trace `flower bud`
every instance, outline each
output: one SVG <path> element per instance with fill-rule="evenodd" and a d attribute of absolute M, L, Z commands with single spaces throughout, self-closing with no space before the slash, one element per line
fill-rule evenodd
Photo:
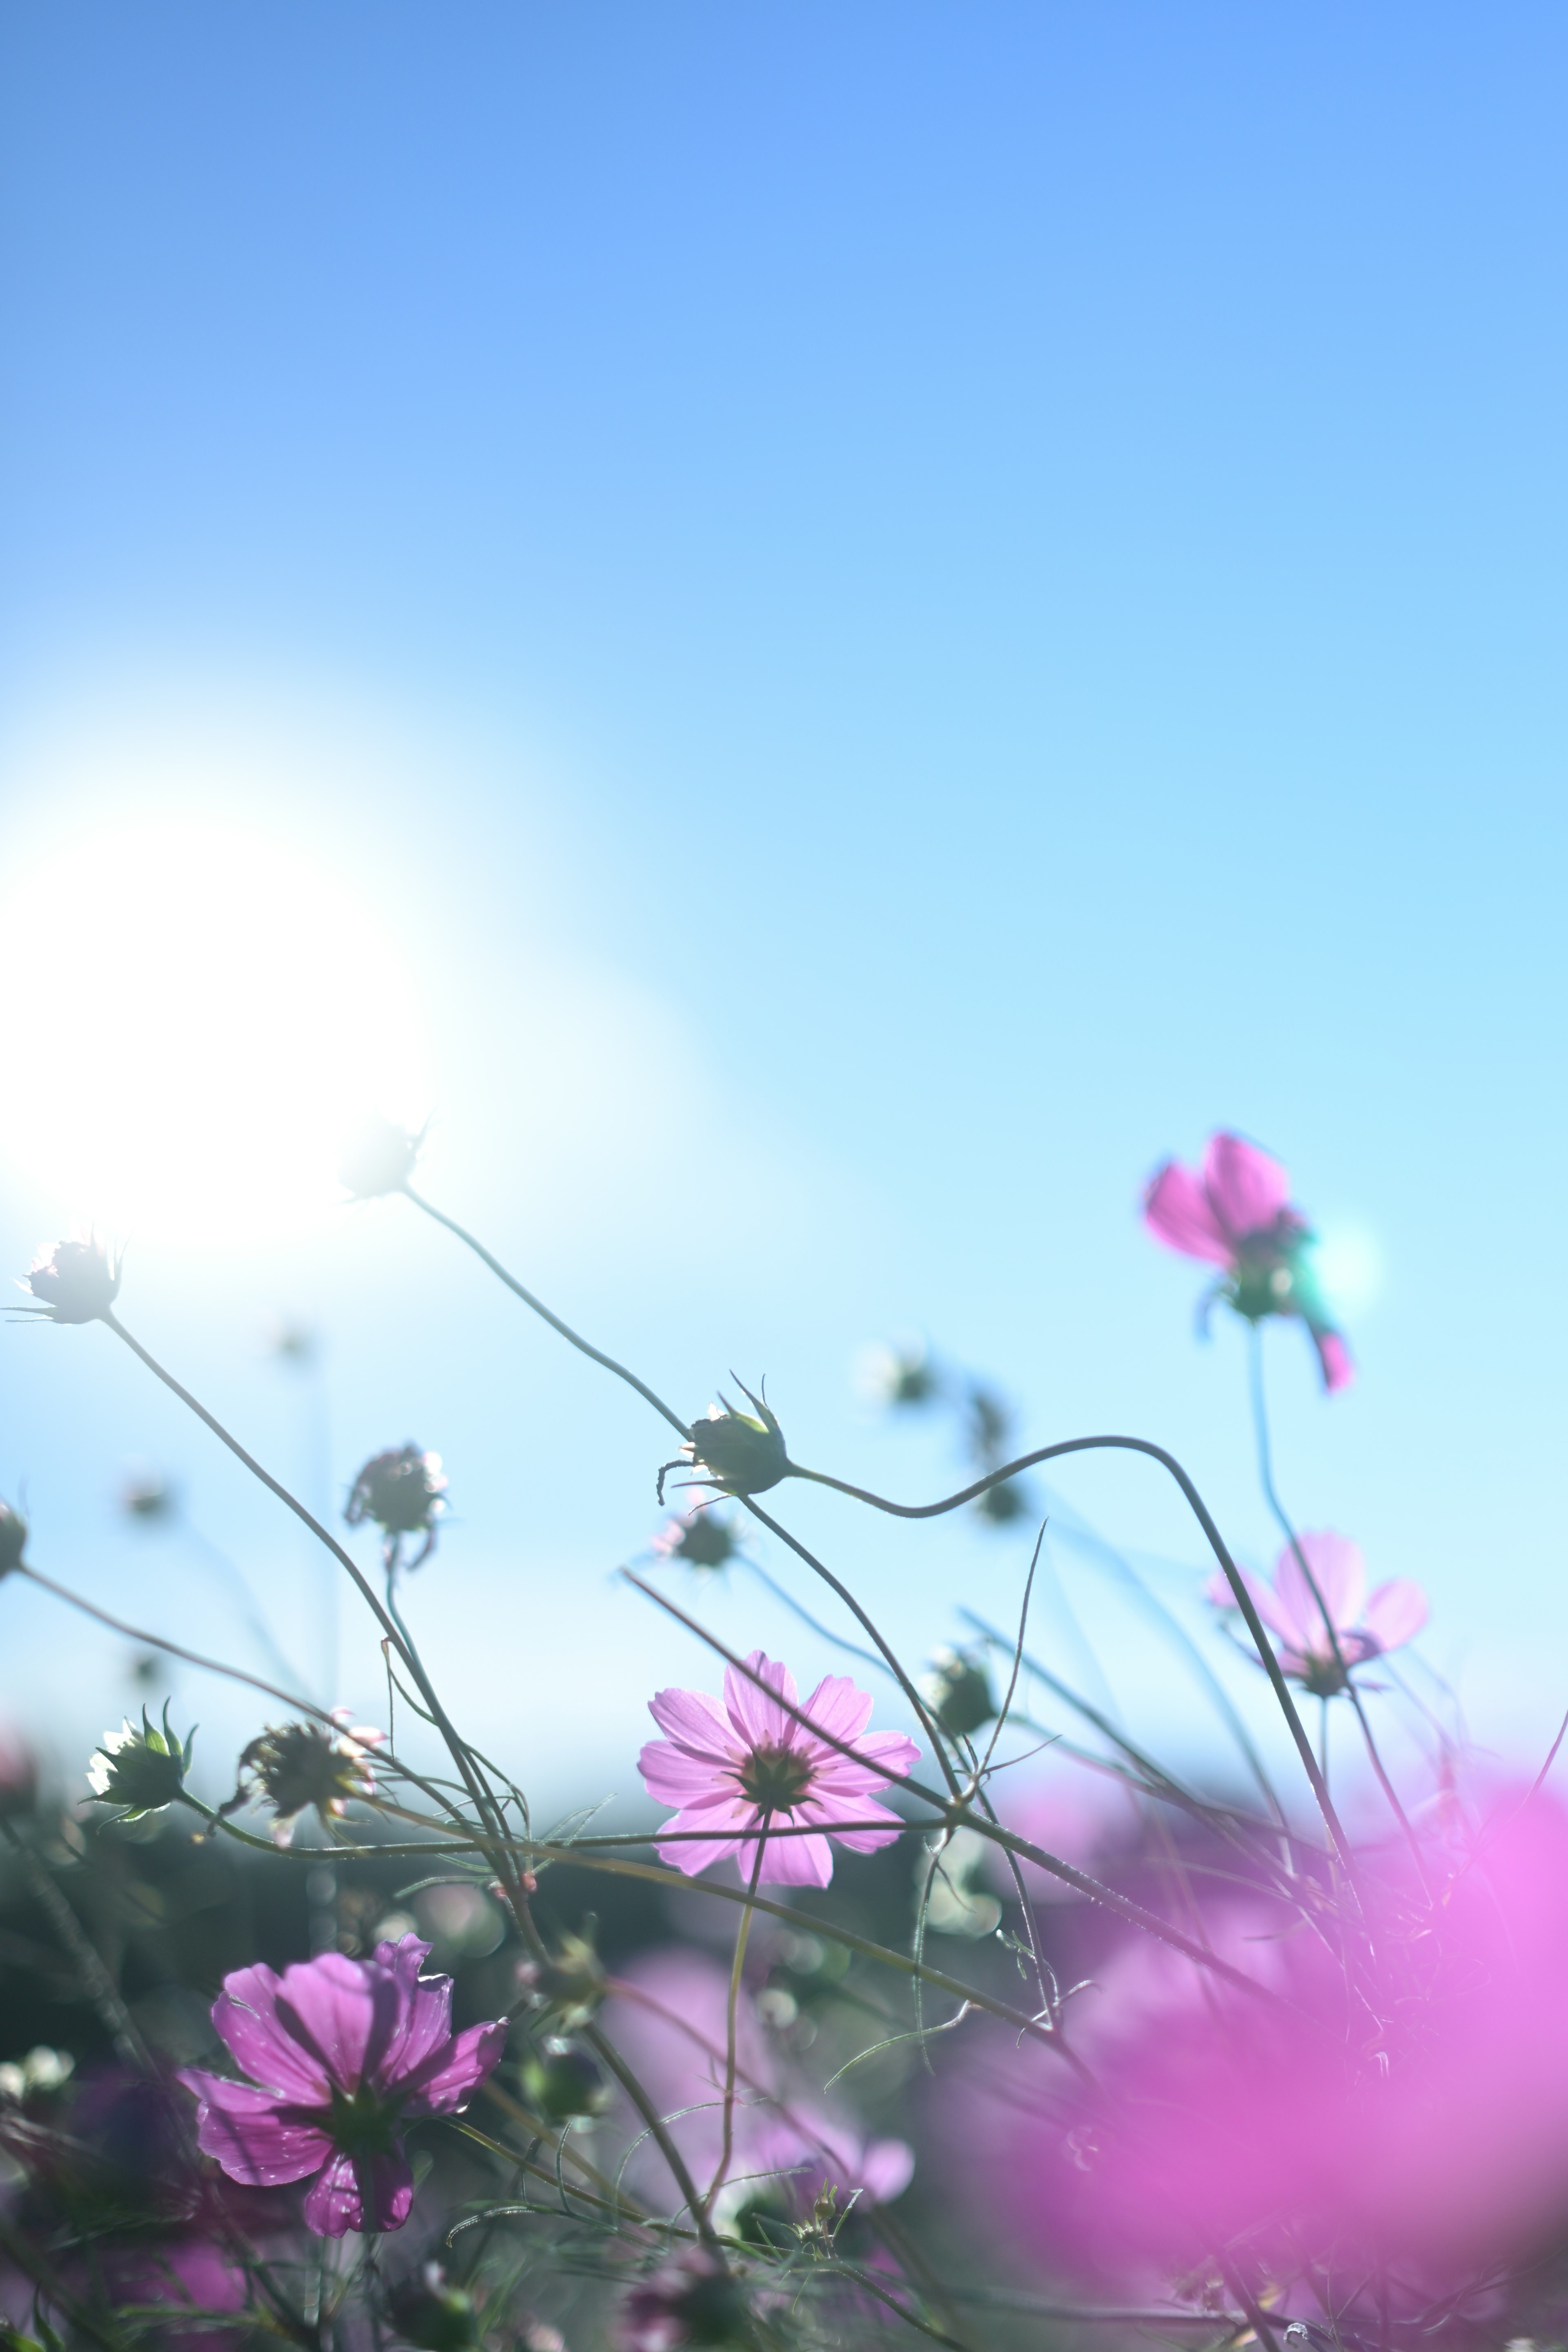
<path fill-rule="evenodd" d="M 481 2342 L 480 2316 L 473 2296 L 448 2282 L 439 2263 L 426 2263 L 416 2278 L 405 2281 L 387 2296 L 384 2313 L 392 2330 L 402 2343 L 416 2347 L 417 2352 L 468 2352 Z"/>
<path fill-rule="evenodd" d="M 22 1562 L 28 1534 L 27 1523 L 9 1505 L 0 1500 L 0 1577 L 18 1568 Z"/>
<path fill-rule="evenodd" d="M 967 1737 L 995 1717 L 996 1706 L 984 1664 L 979 1657 L 943 1647 L 934 1654 L 930 1670 L 919 1685 L 920 1693 L 941 1728 L 952 1737 Z"/>
<path fill-rule="evenodd" d="M 195 1729 L 183 1745 L 170 1727 L 165 1700 L 162 1729 L 152 1726 L 144 1706 L 140 1731 L 126 1718 L 121 1732 L 108 1732 L 88 1764 L 88 1778 L 94 1801 L 121 1809 L 117 1818 L 132 1822 L 165 1809 L 182 1795 L 194 1744 Z"/>
<path fill-rule="evenodd" d="M 545 1958 L 520 1961 L 516 1973 L 519 1989 L 527 1996 L 531 2007 L 568 2029 L 588 2022 L 602 2004 L 608 1991 L 605 1973 L 589 1937 L 570 1932 L 563 1934 L 555 1950 Z"/>
<path fill-rule="evenodd" d="M 610 2087 L 600 2067 L 591 2056 L 564 2040 L 551 2039 L 524 2059 L 520 2072 L 527 2101 L 538 2116 L 559 2123 L 574 2117 L 600 2115 L 609 2104 Z"/>
<path fill-rule="evenodd" d="M 338 1166 L 339 1181 L 358 1200 L 377 1197 L 401 1190 L 413 1171 L 424 1138 L 424 1129 L 415 1135 L 379 1115 L 369 1115 L 354 1128 L 346 1140 Z"/>
<path fill-rule="evenodd" d="M 859 1365 L 861 1388 L 871 1401 L 887 1408 L 919 1408 L 933 1402 L 942 1388 L 942 1372 L 922 1341 L 914 1340 L 895 1344 L 878 1345 L 864 1350 Z"/>
<path fill-rule="evenodd" d="M 668 1558 L 678 1559 L 697 1570 L 711 1572 L 724 1567 L 736 1556 L 740 1546 L 733 1524 L 710 1508 L 701 1507 L 672 1518 L 654 1539 L 654 1548 Z"/>
<path fill-rule="evenodd" d="M 445 1496 L 447 1485 L 438 1454 L 422 1451 L 412 1441 L 401 1447 L 388 1449 L 366 1461 L 357 1477 L 343 1516 L 351 1527 L 369 1521 L 381 1528 L 389 1565 L 395 1563 L 404 1537 L 422 1533 L 426 1539 L 410 1567 L 417 1567 L 435 1548 L 437 1520 L 447 1511 Z"/>
<path fill-rule="evenodd" d="M 1021 1480 L 1014 1479 L 988 1488 L 975 1501 L 974 1509 L 992 1524 L 998 1527 L 1010 1525 L 1027 1513 L 1030 1507 L 1028 1486 Z"/>
<path fill-rule="evenodd" d="M 739 1383 L 756 1412 L 744 1414 L 724 1402 L 693 1424 L 685 1454 L 701 1480 L 727 1493 L 741 1496 L 767 1491 L 788 1475 L 790 1465 L 781 1426 L 764 1400 Z"/>
<path fill-rule="evenodd" d="M 43 1313 L 59 1324 L 82 1324 L 107 1315 L 120 1288 L 121 1267 L 95 1236 L 88 1241 L 68 1241 L 40 1246 L 26 1283 L 31 1293 L 44 1303 Z"/>

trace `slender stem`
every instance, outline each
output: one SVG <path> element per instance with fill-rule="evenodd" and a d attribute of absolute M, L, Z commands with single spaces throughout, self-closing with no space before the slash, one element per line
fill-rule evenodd
<path fill-rule="evenodd" d="M 151 2077 L 157 2074 L 153 2060 L 100 1954 L 41 1860 L 10 1822 L 0 1816 L 0 1831 L 13 1850 L 58 1939 L 73 1963 L 82 1985 L 110 2032 L 121 2059 Z"/>
<path fill-rule="evenodd" d="M 943 1515 L 1039 1463 L 1082 1452 L 1106 1449 L 1136 1452 L 1160 1464 L 1179 1486 L 1226 1577 L 1269 1679 L 1322 1817 L 1352 1885 L 1358 1883 L 1352 1850 L 1322 1780 L 1311 1745 L 1269 1640 L 1238 1570 L 1197 1488 L 1175 1457 L 1152 1442 L 1119 1434 L 1100 1434 L 1040 1447 L 991 1472 L 957 1493 L 929 1505 L 906 1507 L 838 1479 L 791 1464 L 790 1475 L 808 1479 L 891 1515 L 908 1518 L 925 1518 Z M 754 1499 L 747 1496 L 747 1507 L 757 1516 Z"/>
<path fill-rule="evenodd" d="M 1155 1915 L 1026 1839 L 976 1812 L 954 1790 L 947 1798 L 834 1736 L 774 1689 L 756 1670 L 672 1601 L 625 1569 L 622 1577 L 680 1622 L 816 1738 L 935 1810 L 946 1824 L 969 1826 L 998 1845 L 1045 1870 L 1128 1922 L 1143 1929 L 1254 1997 L 1272 2004 L 1293 2007 L 1266 1987 L 1184 1936 Z"/>
<path fill-rule="evenodd" d="M 1248 1322 L 1250 1385 L 1260 1483 L 1266 1498 L 1321 1613 L 1327 1633 L 1335 1666 L 1354 1711 L 1376 1779 L 1407 1843 L 1428 1899 L 1434 1899 L 1418 1839 L 1386 1770 L 1342 1648 L 1336 1622 L 1314 1574 L 1299 1535 L 1275 1490 L 1264 1377 L 1261 1326 L 1256 1322 Z M 1326 1701 L 1323 1735 L 1325 1757 L 1327 1747 Z M 1322 1770 L 1326 1788 L 1326 1764 Z"/>
<path fill-rule="evenodd" d="M 728 1992 L 721 2150 L 719 2162 L 708 2189 L 704 2204 L 705 2212 L 710 2213 L 716 2198 L 727 2176 L 732 2158 L 739 2007 L 745 1958 L 760 1874 L 764 1857 L 770 1815 L 764 1811 L 747 1890 L 747 1900 L 739 1920 Z"/>
<path fill-rule="evenodd" d="M 836 1592 L 876 1644 L 924 1731 L 952 1795 L 958 1795 L 959 1780 L 949 1759 L 936 1723 L 908 1673 L 870 1617 L 844 1583 L 784 1528 L 760 1507 L 754 1496 L 746 1497 L 750 1513 L 773 1532 Z"/>
<path fill-rule="evenodd" d="M 710 2254 L 724 2267 L 717 2235 L 688 2168 L 664 2120 L 644 2087 L 601 2027 L 592 2022 L 584 2029 L 584 2038 L 628 2094 L 665 2159 Z"/>
<path fill-rule="evenodd" d="M 689 1427 L 643 1381 L 623 1365 L 585 1340 L 525 1287 L 463 1226 L 405 1184 L 401 1188 L 413 1203 L 468 1246 L 509 1289 L 578 1351 L 618 1377 L 645 1399 L 686 1441 L 690 1437 Z"/>

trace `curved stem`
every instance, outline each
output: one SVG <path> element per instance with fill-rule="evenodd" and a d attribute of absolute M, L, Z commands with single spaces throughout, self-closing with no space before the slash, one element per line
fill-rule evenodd
<path fill-rule="evenodd" d="M 259 1464 L 215 1416 L 129 1332 L 111 1309 L 105 1309 L 100 1318 L 131 1350 L 325 1547 L 344 1570 L 406 1664 L 430 1711 L 481 1820 L 490 1831 L 504 1833 L 504 1824 L 494 1810 L 493 1801 L 424 1669 L 416 1651 L 410 1652 L 397 1625 L 348 1551 L 296 1496 Z M 509 1905 L 526 1940 L 542 1949 L 519 1885 L 507 1886 Z"/>
<path fill-rule="evenodd" d="M 721 2152 L 704 2201 L 704 2212 L 709 2214 L 730 2169 L 733 2149 L 733 2127 L 737 2064 L 737 2041 L 739 2005 L 745 1958 L 758 1885 L 767 1843 L 769 1814 L 764 1810 L 747 1891 L 747 1900 L 739 1922 L 728 1991 Z"/>
<path fill-rule="evenodd" d="M 618 1377 L 646 1400 L 685 1440 L 689 1440 L 689 1427 L 643 1381 L 628 1369 L 582 1338 L 523 1286 L 469 1232 L 405 1183 L 402 1189 L 412 1202 L 468 1247 L 510 1290 L 578 1351 Z"/>
<path fill-rule="evenodd" d="M 1103 1434 L 1057 1443 L 1036 1450 L 990 1473 L 956 1494 L 926 1506 L 904 1506 L 836 1478 L 791 1464 L 790 1475 L 808 1479 L 893 1516 L 920 1519 L 943 1515 L 1036 1465 L 1078 1453 L 1100 1450 L 1137 1452 L 1161 1465 L 1179 1486 L 1226 1577 L 1269 1679 L 1329 1833 L 1352 1886 L 1358 1883 L 1352 1850 L 1322 1779 L 1310 1739 L 1252 1599 L 1219 1530 L 1194 1483 L 1175 1457 L 1152 1442 L 1119 1434 Z M 747 1507 L 758 1517 L 754 1498 L 747 1497 Z"/>
<path fill-rule="evenodd" d="M 957 1796 L 960 1785 L 933 1718 L 905 1669 L 872 1620 L 846 1585 L 777 1521 L 759 1507 L 754 1495 L 746 1498 L 748 1511 L 784 1542 L 836 1592 L 874 1642 L 924 1731 L 953 1796 Z"/>
<path fill-rule="evenodd" d="M 584 2039 L 621 2084 L 642 2117 L 678 2186 L 709 2253 L 722 2269 L 727 2269 L 715 2231 L 689 2169 L 661 2115 L 635 2074 L 600 2026 L 592 2021 L 583 2029 Z"/>
<path fill-rule="evenodd" d="M 1267 1500 L 1322 1618 L 1337 1671 L 1356 1716 L 1375 1777 L 1410 1848 L 1420 1879 L 1430 1900 L 1433 1893 L 1416 1835 L 1384 1766 L 1341 1643 L 1339 1629 L 1310 1566 L 1298 1533 L 1280 1501 L 1274 1484 L 1263 1367 L 1261 1326 L 1248 1323 L 1250 1386 L 1260 1484 Z M 1324 1701 L 1323 1744 L 1327 1752 L 1327 1705 Z M 1326 1787 L 1326 1761 L 1322 1769 Z"/>

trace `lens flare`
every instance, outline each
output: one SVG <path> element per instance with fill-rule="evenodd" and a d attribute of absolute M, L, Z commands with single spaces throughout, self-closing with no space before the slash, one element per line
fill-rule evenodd
<path fill-rule="evenodd" d="M 264 831 L 193 822 L 101 830 L 38 856 L 0 915 L 0 982 L 15 1034 L 30 1039 L 8 1122 L 7 1153 L 68 1213 L 122 1236 L 203 1243 L 256 1240 L 300 1230 L 341 1197 L 332 1174 L 337 1147 L 352 1118 L 372 1108 L 418 1125 L 428 1107 L 428 1069 L 418 1012 L 395 942 L 331 876 Z"/>

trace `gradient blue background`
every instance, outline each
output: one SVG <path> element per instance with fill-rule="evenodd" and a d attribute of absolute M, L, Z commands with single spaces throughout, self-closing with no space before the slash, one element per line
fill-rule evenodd
<path fill-rule="evenodd" d="M 1238 1335 L 1192 1339 L 1197 1275 L 1142 1238 L 1133 1203 L 1151 1165 L 1235 1124 L 1286 1157 L 1308 1210 L 1376 1235 L 1387 1279 L 1354 1330 L 1361 1385 L 1323 1405 L 1297 1333 L 1271 1334 L 1281 1478 L 1298 1512 L 1431 1587 L 1430 1654 L 1459 1683 L 1483 1745 L 1539 1750 L 1568 1699 L 1560 1491 L 1564 439 L 1564 19 L 1552 7 L 721 5 L 69 5 L 0 22 L 0 672 L 7 719 L 0 843 L 15 886 L 39 833 L 142 814 L 145 783 L 60 804 L 38 747 L 81 721 L 143 741 L 192 709 L 340 747 L 341 790 L 300 789 L 285 755 L 259 813 L 215 777 L 206 814 L 264 817 L 353 886 L 403 939 L 428 1009 L 439 1071 L 430 1188 L 568 1312 L 693 1412 L 733 1367 L 769 1386 L 801 1458 L 925 1495 L 958 1466 L 940 1433 L 881 1428 L 854 1401 L 854 1348 L 910 1324 L 1008 1390 L 1030 1440 L 1124 1426 L 1173 1445 L 1254 1558 L 1273 1549 L 1250 1472 Z M 409 1604 L 439 1673 L 536 1787 L 627 1790 L 651 1681 L 706 1678 L 700 1653 L 605 1577 L 647 1541 L 660 1425 L 563 1354 L 437 1235 L 386 1203 L 288 1247 L 136 1254 L 123 1310 L 276 1463 L 329 1501 L 372 1448 L 412 1434 L 445 1454 L 460 1516 Z M 100 1331 L 0 1333 L 0 1480 L 27 1484 L 38 1561 L 142 1620 L 238 1641 L 195 1560 L 115 1517 L 122 1461 L 163 1465 L 306 1650 L 319 1603 L 289 1529 Z M 1016 1608 L 1020 1546 L 956 1524 L 904 1534 L 817 1496 L 789 1508 L 915 1654 L 951 1628 L 950 1597 Z M 125 1696 L 124 1653 L 12 1587 L 0 1596 L 5 1702 L 71 1748 Z M 1060 1481 L 1105 1533 L 1197 1566 L 1197 1539 L 1151 1471 L 1102 1462 Z M 1208 1736 L 1148 1645 L 1073 1584 L 1110 1678 L 1180 1746 Z M 273 1310 L 321 1326 L 327 1426 L 258 1338 Z M 41 1196 L 15 1150 L 0 1210 L 10 1265 L 77 1205 Z M 729 1639 L 784 1642 L 804 1674 L 826 1656 L 745 1592 L 702 1597 Z M 179 1703 L 212 1727 L 215 1784 L 248 1707 L 186 1675 Z M 11 1035 L 5 1118 L 16 1142 L 44 1037 Z M 339 1695 L 375 1705 L 374 1650 L 353 1637 Z"/>

